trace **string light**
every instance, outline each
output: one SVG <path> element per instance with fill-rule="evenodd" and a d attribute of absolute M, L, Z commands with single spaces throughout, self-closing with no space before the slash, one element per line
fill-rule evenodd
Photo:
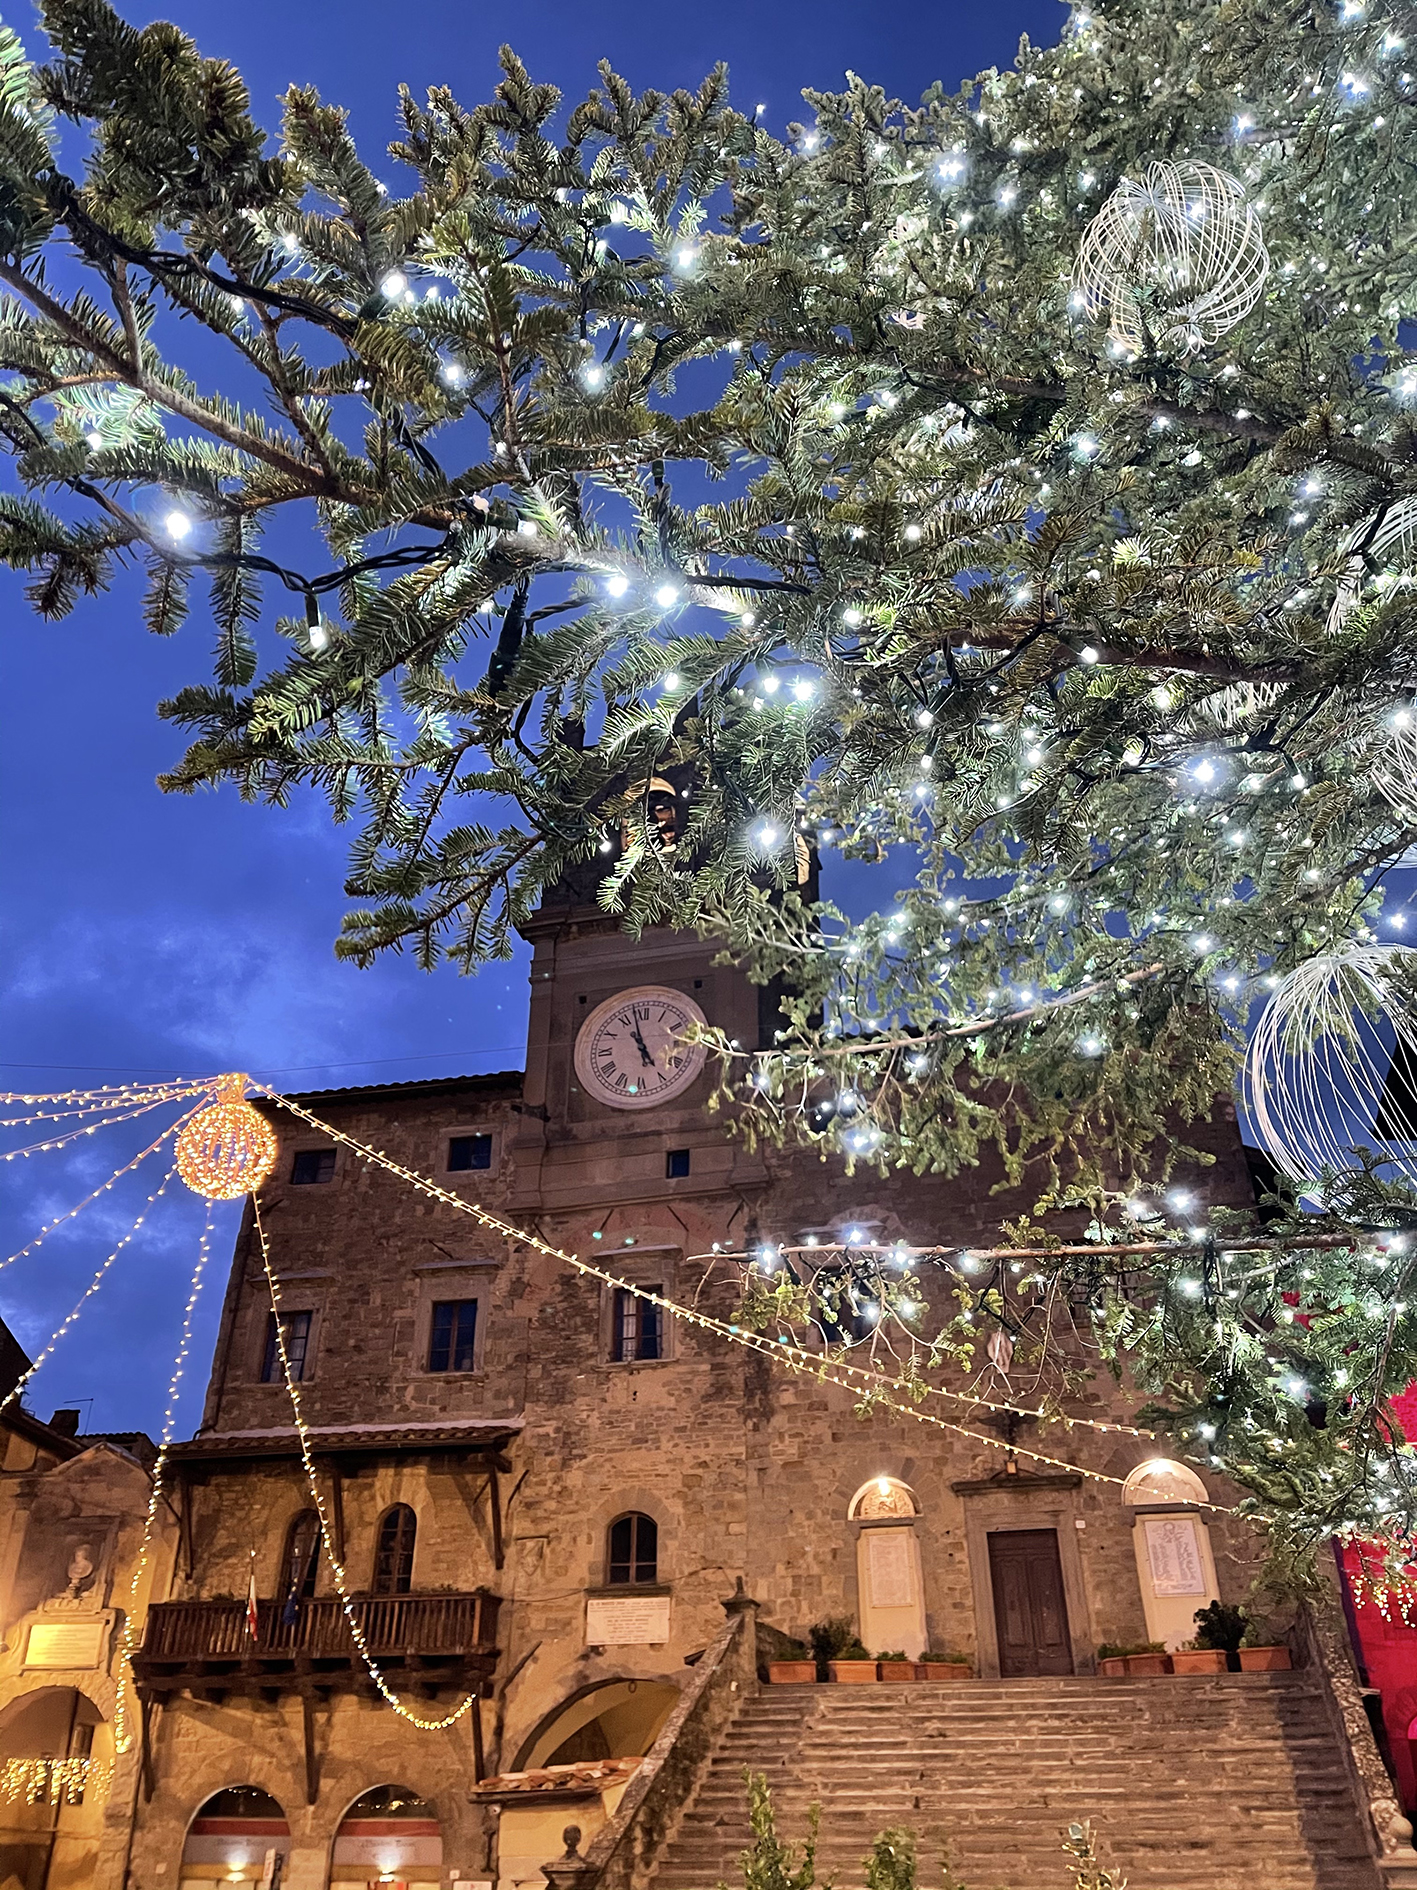
<path fill-rule="evenodd" d="M 147 1157 L 156 1152 L 195 1111 L 188 1111 L 136 1156 L 117 1170 L 74 1207 L 44 1226 L 32 1240 L 0 1263 L 0 1268 L 6 1267 L 31 1253 L 57 1228 L 75 1217 L 102 1194 L 112 1189 L 123 1176 L 136 1169 Z"/>
<path fill-rule="evenodd" d="M 135 1119 L 162 1105 L 160 1100 L 122 1112 L 106 1114 L 102 1119 L 63 1132 L 56 1136 L 19 1148 L 0 1153 L 0 1161 L 9 1161 L 56 1149 L 95 1133 L 111 1123 Z M 19 1126 L 16 1122 L 2 1126 Z"/>
<path fill-rule="evenodd" d="M 92 1788 L 101 1796 L 106 1794 L 112 1779 L 112 1766 L 110 1762 L 89 1757 L 39 1758 L 11 1758 L 0 1765 L 0 1802 L 29 1805 L 46 1804 L 81 1804 L 87 1788 Z"/>
<path fill-rule="evenodd" d="M 337 1594 L 355 1646 L 368 1673 L 384 1699 L 399 1716 L 422 1731 L 443 1731 L 460 1721 L 475 1705 L 476 1695 L 470 1693 L 453 1712 L 435 1719 L 422 1717 L 404 1703 L 388 1683 L 370 1651 L 350 1596 L 343 1562 L 337 1557 L 323 1495 L 317 1480 L 308 1431 L 301 1408 L 299 1386 L 292 1372 L 280 1307 L 280 1288 L 273 1268 L 257 1195 L 252 1193 L 253 1213 L 272 1310 L 272 1319 L 283 1376 L 290 1400 L 304 1470 Z"/>
<path fill-rule="evenodd" d="M 84 1293 L 25 1372 L 0 1402 L 0 1412 L 4 1411 L 22 1392 L 52 1354 L 63 1337 L 79 1316 L 85 1303 L 99 1290 L 106 1275 L 124 1248 L 134 1239 L 146 1220 L 149 1209 L 166 1190 L 177 1171 L 175 1160 L 159 1187 L 147 1197 L 146 1203 L 131 1227 L 100 1265 Z M 174 1132 L 170 1128 L 164 1140 Z"/>
<path fill-rule="evenodd" d="M 137 1604 L 140 1586 L 150 1559 L 152 1538 L 171 1444 L 185 1363 L 191 1344 L 193 1318 L 202 1288 L 203 1277 L 209 1254 L 214 1221 L 214 1202 L 209 1199 L 195 1267 L 191 1278 L 173 1370 L 169 1382 L 159 1446 L 152 1473 L 150 1491 L 141 1540 L 131 1579 L 119 1655 L 114 1721 L 116 1751 L 124 1753 L 131 1748 L 132 1737 L 127 1724 L 127 1695 L 136 1643 Z"/>

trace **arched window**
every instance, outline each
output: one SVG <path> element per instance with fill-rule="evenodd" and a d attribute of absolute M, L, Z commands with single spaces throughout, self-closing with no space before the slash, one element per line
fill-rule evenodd
<path fill-rule="evenodd" d="M 320 1542 L 319 1518 L 315 1509 L 300 1511 L 291 1523 L 287 1535 L 281 1575 L 280 1598 L 287 1605 L 299 1599 L 308 1599 L 314 1596 L 318 1566 Z"/>
<path fill-rule="evenodd" d="M 1139 1505 L 1162 1503 L 1202 1503 L 1207 1501 L 1206 1487 L 1196 1472 L 1189 1467 L 1173 1460 L 1154 1458 L 1135 1468 L 1126 1478 L 1121 1499 L 1124 1504 Z"/>
<path fill-rule="evenodd" d="M 416 1532 L 416 1517 L 412 1508 L 404 1504 L 396 1504 L 385 1513 L 379 1525 L 372 1588 L 374 1594 L 407 1594 L 410 1590 Z"/>
<path fill-rule="evenodd" d="M 658 1579 L 657 1552 L 657 1524 L 651 1517 L 640 1513 L 630 1513 L 617 1519 L 610 1525 L 607 1542 L 607 1585 L 654 1584 Z"/>
<path fill-rule="evenodd" d="M 231 1890 L 242 1884 L 254 1890 L 266 1870 L 264 1859 L 273 1848 L 285 1863 L 291 1846 L 289 1828 L 282 1806 L 264 1790 L 247 1784 L 224 1788 L 203 1802 L 189 1827 L 182 1855 L 182 1880 L 187 1883 L 224 1879 Z"/>

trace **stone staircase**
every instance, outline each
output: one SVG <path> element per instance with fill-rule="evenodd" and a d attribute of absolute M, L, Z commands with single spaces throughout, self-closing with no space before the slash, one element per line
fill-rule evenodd
<path fill-rule="evenodd" d="M 1058 1841 L 1069 1821 L 1093 1820 L 1107 1864 L 1135 1890 L 1379 1890 L 1344 1761 L 1313 1677 L 1296 1672 L 1153 1679 L 1041 1679 L 909 1685 L 766 1687 L 748 1699 L 724 1735 L 655 1872 L 652 1890 L 712 1890 L 720 1879 L 741 1884 L 739 1853 L 750 1843 L 743 1774 L 746 1767 L 768 1775 L 781 1837 L 800 1840 L 812 1801 L 822 1806 L 817 1876 L 847 1890 L 863 1884 L 861 1860 L 876 1832 L 890 1825 L 910 1826 L 919 1838 L 921 1890 L 939 1885 L 941 1849 L 970 1890 L 1065 1890 L 1074 1882 Z"/>

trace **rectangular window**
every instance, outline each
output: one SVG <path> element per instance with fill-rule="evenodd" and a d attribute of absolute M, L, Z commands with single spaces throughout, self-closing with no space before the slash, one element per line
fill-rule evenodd
<path fill-rule="evenodd" d="M 295 1185 L 310 1185 L 330 1182 L 333 1178 L 336 1155 L 335 1148 L 300 1150 L 294 1156 L 290 1181 Z"/>
<path fill-rule="evenodd" d="M 658 1359 L 662 1357 L 662 1308 L 625 1289 L 615 1289 L 614 1326 L 612 1338 L 612 1358 L 617 1362 Z M 662 1284 L 646 1286 L 645 1291 L 657 1295 L 662 1294 Z"/>
<path fill-rule="evenodd" d="M 666 1151 L 666 1178 L 678 1178 L 687 1177 L 691 1170 L 691 1151 L 686 1148 Z"/>
<path fill-rule="evenodd" d="M 447 1166 L 449 1171 L 490 1170 L 492 1163 L 492 1135 L 488 1133 L 452 1136 L 449 1141 Z"/>
<path fill-rule="evenodd" d="M 469 1372 L 474 1369 L 477 1304 L 476 1299 L 450 1302 L 436 1302 L 432 1309 L 428 1369 L 432 1372 Z"/>
<path fill-rule="evenodd" d="M 313 1314 L 309 1311 L 285 1313 L 281 1321 L 292 1380 L 298 1382 L 304 1379 Z M 263 1383 L 281 1382 L 283 1378 L 275 1312 L 271 1312 L 268 1316 L 261 1377 Z"/>

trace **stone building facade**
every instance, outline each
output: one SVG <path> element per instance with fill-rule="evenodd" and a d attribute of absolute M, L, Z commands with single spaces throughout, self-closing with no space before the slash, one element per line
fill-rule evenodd
<path fill-rule="evenodd" d="M 0 1414 L 0 1884 L 7 1890 L 87 1890 L 92 1883 L 120 1883 L 125 1869 L 137 1783 L 136 1737 L 137 1703 L 130 1690 L 124 1714 L 117 1695 L 125 1639 L 140 1639 L 147 1603 L 170 1586 L 172 1528 L 164 1513 L 142 1551 L 155 1449 L 144 1435 L 80 1436 L 78 1410 L 56 1411 L 47 1423 L 14 1402 Z M 10 1392 L 30 1362 L 0 1323 L 0 1390 Z"/>
<path fill-rule="evenodd" d="M 1142 1472 L 1124 1492 L 1081 1471 L 1129 1477 L 1155 1452 L 1141 1437 L 1034 1428 L 1016 1441 L 1066 1460 L 1040 1469 L 981 1423 L 982 1442 L 887 1414 L 858 1419 L 851 1396 L 624 1295 L 417 1192 L 292 1113 L 273 1108 L 281 1163 L 260 1197 L 325 1523 L 353 1594 L 352 1611 L 388 1685 L 414 1714 L 437 1719 L 474 1690 L 478 1707 L 441 1731 L 419 1730 L 372 1690 L 335 1595 L 274 1345 L 274 1317 L 250 1208 L 234 1256 L 201 1431 L 174 1454 L 175 1548 L 169 1600 L 151 1614 L 137 1674 L 145 1698 L 143 1775 L 124 1890 L 198 1890 L 215 1880 L 322 1890 L 327 1883 L 538 1884 L 576 1786 L 581 1825 L 602 1820 L 679 1698 L 736 1589 L 757 1601 L 761 1628 L 798 1636 L 822 1618 L 848 1616 L 875 1649 L 956 1651 L 982 1672 L 1092 1672 L 1098 1643 L 1175 1632 L 1144 1547 L 1150 1521 L 1194 1564 L 1180 1612 L 1246 1590 L 1254 1547 L 1241 1528 L 1197 1509 L 1195 1473 Z M 669 993 L 751 1047 L 771 1025 L 761 993 L 693 937 L 661 931 L 630 943 L 586 906 L 544 910 L 533 926 L 532 997 L 526 1072 L 336 1091 L 300 1100 L 335 1128 L 629 1281 L 731 1321 L 738 1298 L 737 1268 L 712 1256 L 760 1237 L 977 1243 L 1016 1209 L 986 1169 L 950 1180 L 846 1172 L 800 1152 L 751 1152 L 706 1110 L 703 1072 L 647 1099 L 633 1079 L 662 1053 L 652 1028 Z M 1210 1133 L 1216 1159 L 1195 1184 L 1216 1199 L 1251 1198 L 1233 1117 L 1219 1105 Z M 551 1763 L 576 1768 L 541 1800 L 520 1775 Z"/>

